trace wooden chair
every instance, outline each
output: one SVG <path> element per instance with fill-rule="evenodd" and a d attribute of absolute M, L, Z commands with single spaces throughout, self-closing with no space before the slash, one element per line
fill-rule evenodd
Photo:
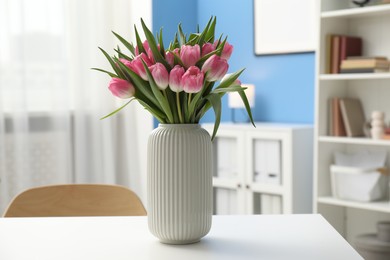
<path fill-rule="evenodd" d="M 79 184 L 69 184 L 67 185 L 60 185 L 46 186 L 29 189 L 16 196 L 5 211 L 4 217 L 34 217 L 65 216 L 146 216 L 146 211 L 142 203 L 136 194 L 131 190 L 121 186 L 111 185 Z"/>

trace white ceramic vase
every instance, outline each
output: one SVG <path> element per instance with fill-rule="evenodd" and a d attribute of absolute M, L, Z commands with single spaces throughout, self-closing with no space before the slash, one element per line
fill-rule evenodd
<path fill-rule="evenodd" d="M 150 135 L 148 143 L 148 183 L 147 187 L 148 203 L 148 223 L 149 229 L 161 242 L 171 244 L 187 244 L 197 242 L 208 233 L 211 227 L 212 215 L 212 148 L 210 135 L 198 124 L 160 124 Z"/>

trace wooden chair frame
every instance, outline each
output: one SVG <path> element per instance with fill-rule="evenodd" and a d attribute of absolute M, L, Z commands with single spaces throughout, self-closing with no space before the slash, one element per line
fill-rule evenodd
<path fill-rule="evenodd" d="M 45 186 L 29 189 L 16 196 L 11 202 L 5 212 L 4 217 L 49 217 L 56 216 L 60 217 L 65 216 L 146 216 L 146 211 L 139 197 L 132 191 L 125 187 L 116 185 L 94 184 L 66 184 L 60 185 Z"/>

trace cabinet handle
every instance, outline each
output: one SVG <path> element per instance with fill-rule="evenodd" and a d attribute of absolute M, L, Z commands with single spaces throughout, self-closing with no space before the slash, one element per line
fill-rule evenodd
<path fill-rule="evenodd" d="M 246 188 L 249 189 L 250 189 L 250 185 L 246 185 Z"/>
<path fill-rule="evenodd" d="M 241 184 L 239 182 L 237 185 L 237 188 L 241 188 Z"/>

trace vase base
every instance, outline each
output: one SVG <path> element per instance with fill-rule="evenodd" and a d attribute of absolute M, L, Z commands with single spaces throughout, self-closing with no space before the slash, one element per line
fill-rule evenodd
<path fill-rule="evenodd" d="M 200 239 L 190 240 L 164 240 L 160 239 L 159 241 L 164 244 L 177 245 L 182 245 L 191 244 L 195 243 L 200 242 Z"/>

